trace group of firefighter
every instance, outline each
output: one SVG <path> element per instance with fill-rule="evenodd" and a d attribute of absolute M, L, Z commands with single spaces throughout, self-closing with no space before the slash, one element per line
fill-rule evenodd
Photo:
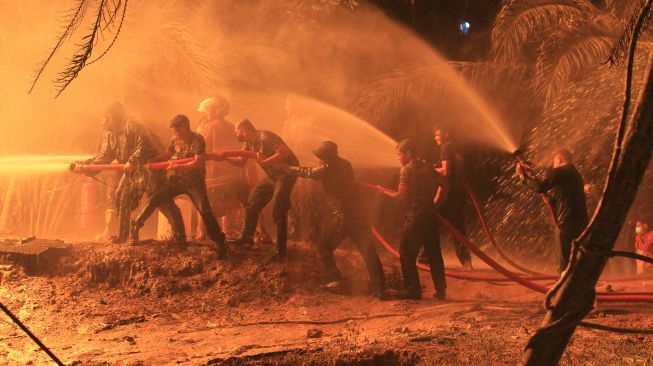
<path fill-rule="evenodd" d="M 377 186 L 367 186 L 386 196 L 402 202 L 404 209 L 403 227 L 399 247 L 404 289 L 390 293 L 386 288 L 384 272 L 374 245 L 374 239 L 351 162 L 339 155 L 336 141 L 323 141 L 313 152 L 320 164 L 314 167 L 302 167 L 292 149 L 274 132 L 258 129 L 247 118 L 234 125 L 225 119 L 229 112 L 229 103 L 220 95 L 203 100 L 198 109 L 205 114 L 196 132 L 191 129 L 189 117 L 177 114 L 170 121 L 171 140 L 167 147 L 160 143 L 156 136 L 141 125 L 128 119 L 122 105 L 116 102 L 107 108 L 102 119 L 104 131 L 100 152 L 92 158 L 75 166 L 75 172 L 90 175 L 97 173 L 88 166 L 95 164 L 122 163 L 125 167 L 114 192 L 110 214 L 117 213 L 119 230 L 113 241 L 139 243 L 139 230 L 157 209 L 167 218 L 171 228 L 171 242 L 187 243 L 186 231 L 181 211 L 174 201 L 175 197 L 186 194 L 201 217 L 200 236 L 207 236 L 214 242 L 218 260 L 229 258 L 230 246 L 253 247 L 261 212 L 268 203 L 273 202 L 272 215 L 276 228 L 276 258 L 282 260 L 287 256 L 288 220 L 292 192 L 298 178 L 312 179 L 322 183 L 327 213 L 320 222 L 322 234 L 317 241 L 317 251 L 324 267 L 324 288 L 339 292 L 346 291 L 347 281 L 337 267 L 333 252 L 347 236 L 355 244 L 367 267 L 372 292 L 381 299 L 422 299 L 422 292 L 416 262 L 420 258 L 429 265 L 437 299 L 445 299 L 447 286 L 436 218 L 439 213 L 461 233 L 466 234 L 463 211 L 466 194 L 463 183 L 462 159 L 445 128 L 434 128 L 433 133 L 440 157 L 430 164 L 420 158 L 416 144 L 411 140 L 404 140 L 395 147 L 400 166 L 398 190 Z M 556 173 L 542 183 L 527 173 L 530 168 L 519 162 L 516 171 L 537 192 L 553 191 L 555 202 L 564 262 L 573 238 L 578 235 L 587 222 L 582 179 L 571 162 L 571 153 L 562 149 L 554 158 Z M 241 207 L 245 209 L 239 233 L 228 241 L 215 217 L 223 217 L 223 226 L 233 226 L 228 213 Z M 459 242 L 454 241 L 457 257 L 465 269 L 472 269 L 470 251 Z M 252 185 L 255 170 L 247 160 L 255 160 L 266 175 Z M 152 170 L 147 168 L 151 162 L 169 162 L 167 170 Z M 130 213 L 138 207 L 144 196 L 146 205 L 133 221 Z M 224 154 L 230 150 L 246 151 L 251 154 Z M 207 153 L 213 161 L 207 164 Z M 580 183 L 580 196 L 576 190 Z M 184 163 L 174 162 L 183 159 Z"/>

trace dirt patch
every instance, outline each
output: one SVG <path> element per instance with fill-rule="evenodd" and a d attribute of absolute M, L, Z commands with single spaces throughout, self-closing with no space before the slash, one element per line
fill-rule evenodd
<path fill-rule="evenodd" d="M 0 300 L 10 309 L 67 364 L 88 365 L 342 365 L 496 365 L 515 364 L 521 357 L 524 344 L 543 318 L 540 295 L 516 286 L 505 286 L 450 280 L 448 290 L 449 301 L 441 302 L 430 297 L 433 291 L 428 274 L 422 273 L 425 297 L 422 301 L 379 301 L 366 292 L 367 274 L 361 258 L 355 251 L 337 250 L 339 267 L 353 283 L 354 294 L 346 296 L 321 290 L 321 264 L 310 245 L 291 243 L 289 260 L 282 262 L 271 261 L 274 246 L 265 246 L 253 251 L 234 247 L 229 261 L 217 261 L 209 243 L 194 243 L 186 248 L 151 243 L 136 247 L 90 244 L 80 244 L 50 267 L 50 272 L 37 276 L 28 275 L 20 263 L 0 262 Z M 653 365 L 653 350 L 648 336 L 622 335 L 579 329 L 560 364 Z M 7 365 L 50 365 L 47 358 L 19 329 L 0 316 L 0 356 Z M 653 328 L 653 308 L 633 304 L 601 305 L 590 317 L 592 322 L 623 327 Z M 399 284 L 396 260 L 383 257 L 389 284 Z"/>

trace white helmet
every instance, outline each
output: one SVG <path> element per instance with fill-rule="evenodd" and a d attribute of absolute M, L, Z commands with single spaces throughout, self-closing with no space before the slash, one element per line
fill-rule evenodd
<path fill-rule="evenodd" d="M 228 101 L 223 97 L 219 95 L 215 95 L 205 99 L 201 101 L 198 107 L 198 111 L 204 113 L 208 113 L 210 112 L 220 118 L 224 117 L 229 114 L 230 105 Z"/>

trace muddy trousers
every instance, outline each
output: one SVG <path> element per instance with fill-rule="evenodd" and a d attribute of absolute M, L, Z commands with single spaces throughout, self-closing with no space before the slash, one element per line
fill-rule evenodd
<path fill-rule="evenodd" d="M 442 208 L 437 211 L 461 233 L 466 236 L 467 234 L 465 224 L 462 202 L 458 204 L 450 203 L 452 204 L 445 204 Z M 454 245 L 457 257 L 463 266 L 467 263 L 471 263 L 471 256 L 469 250 L 462 244 L 458 241 L 452 238 L 453 245 Z"/>
<path fill-rule="evenodd" d="M 273 208 L 273 219 L 277 227 L 277 243 L 279 252 L 283 254 L 286 250 L 288 231 L 288 212 L 290 208 L 290 197 L 297 178 L 298 177 L 285 175 L 274 179 L 268 177 L 260 181 L 258 185 L 250 192 L 245 208 L 245 219 L 242 232 L 241 237 L 245 239 L 250 239 L 253 237 L 258 221 L 259 214 L 270 201 L 274 199 Z"/>
<path fill-rule="evenodd" d="M 220 245 L 224 244 L 225 240 L 225 235 L 221 230 L 217 221 L 211 209 L 205 184 L 203 182 L 199 184 L 188 184 L 180 180 L 175 177 L 171 177 L 166 189 L 156 193 L 149 198 L 143 211 L 136 220 L 136 225 L 141 228 L 144 223 L 153 213 L 158 208 L 167 201 L 171 201 L 177 196 L 185 194 L 189 197 L 194 206 L 198 211 L 206 228 L 208 235 L 212 241 Z M 179 219 L 183 231 L 183 219 L 179 211 Z"/>
<path fill-rule="evenodd" d="M 579 237 L 586 225 L 586 223 L 582 222 L 571 222 L 560 225 L 558 234 L 559 238 L 561 252 L 560 253 L 560 260 L 558 269 L 558 273 L 562 273 L 567 267 L 570 259 L 571 253 L 572 241 Z"/>
<path fill-rule="evenodd" d="M 324 233 L 321 239 L 318 243 L 317 250 L 324 267 L 325 273 L 325 277 L 328 282 L 335 281 L 342 279 L 342 275 L 337 267 L 334 255 L 334 251 L 345 238 L 349 237 L 356 246 L 366 265 L 368 272 L 372 290 L 377 292 L 385 289 L 385 280 L 382 265 L 374 246 L 374 240 L 369 223 L 364 221 L 358 222 L 343 222 L 341 215 L 334 215 L 325 228 Z"/>
<path fill-rule="evenodd" d="M 119 182 L 114 194 L 115 203 L 114 206 L 117 207 L 117 215 L 119 228 L 118 237 L 119 241 L 125 241 L 129 238 L 132 208 L 125 197 L 127 196 L 126 190 L 130 190 L 127 180 L 131 179 L 124 174 Z M 173 235 L 180 239 L 185 239 L 185 230 L 182 216 L 179 208 L 171 198 L 167 200 L 162 200 L 158 207 L 163 215 L 164 215 L 173 229 Z M 146 193 L 149 199 L 157 193 L 150 191 Z"/>
<path fill-rule="evenodd" d="M 422 290 L 420 283 L 416 262 L 420 249 L 424 247 L 424 253 L 427 257 L 431 275 L 436 291 L 440 292 L 446 289 L 446 282 L 443 261 L 440 246 L 439 233 L 437 229 L 435 215 L 424 215 L 416 217 L 406 217 L 399 245 L 400 259 L 404 285 L 405 289 L 412 295 L 421 296 Z"/>

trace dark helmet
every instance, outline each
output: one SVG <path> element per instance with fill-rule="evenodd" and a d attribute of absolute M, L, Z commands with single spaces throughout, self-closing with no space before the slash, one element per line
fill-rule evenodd
<path fill-rule="evenodd" d="M 320 159 L 326 161 L 330 161 L 336 159 L 338 156 L 338 146 L 334 142 L 330 141 L 323 141 L 316 150 L 313 151 L 314 155 Z"/>

